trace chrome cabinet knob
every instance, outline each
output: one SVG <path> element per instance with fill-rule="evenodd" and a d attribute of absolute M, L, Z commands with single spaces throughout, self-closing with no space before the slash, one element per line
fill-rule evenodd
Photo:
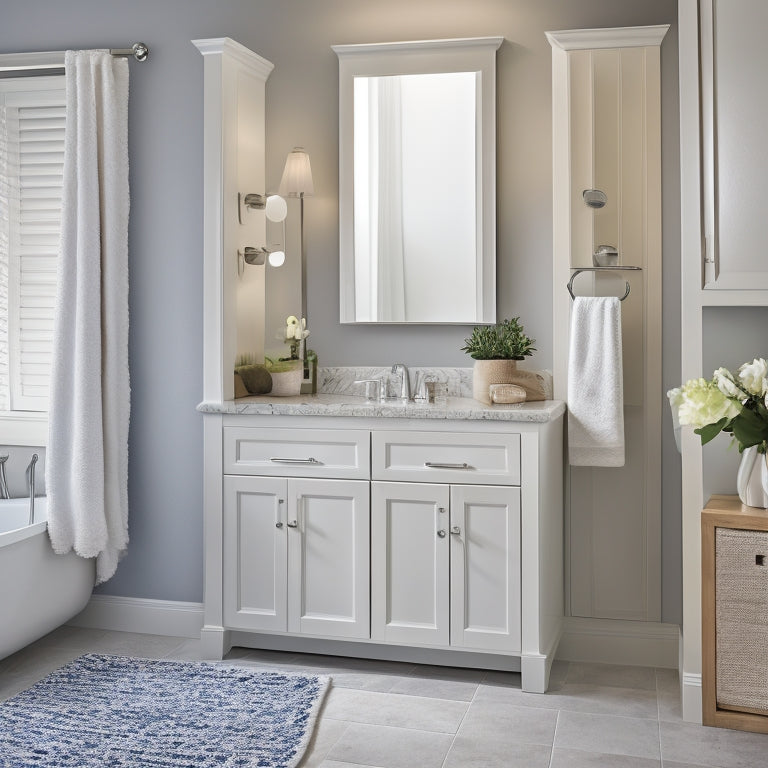
<path fill-rule="evenodd" d="M 277 529 L 282 529 L 283 527 L 283 522 L 276 522 L 275 526 L 276 526 Z"/>
<path fill-rule="evenodd" d="M 461 534 L 461 530 L 459 526 L 453 526 L 451 529 L 451 535 L 459 535 Z"/>
<path fill-rule="evenodd" d="M 441 529 L 437 531 L 437 536 L 440 538 L 444 538 L 446 535 L 446 531 L 442 529 Z"/>
<path fill-rule="evenodd" d="M 295 520 L 287 523 L 288 527 L 293 528 L 297 528 L 298 524 L 297 520 Z"/>

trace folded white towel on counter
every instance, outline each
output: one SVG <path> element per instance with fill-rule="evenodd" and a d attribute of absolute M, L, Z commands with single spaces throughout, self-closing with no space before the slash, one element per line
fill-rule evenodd
<path fill-rule="evenodd" d="M 576 297 L 572 307 L 568 375 L 568 424 L 569 464 L 575 466 L 597 466 L 612 467 L 623 466 L 625 462 L 624 436 L 622 351 L 620 301 L 615 297 Z"/>

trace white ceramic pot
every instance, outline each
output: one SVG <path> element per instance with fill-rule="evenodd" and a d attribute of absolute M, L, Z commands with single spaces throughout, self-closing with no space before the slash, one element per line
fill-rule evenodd
<path fill-rule="evenodd" d="M 740 499 L 745 505 L 761 508 L 768 508 L 768 465 L 766 461 L 766 455 L 758 453 L 757 445 L 749 448 L 744 449 L 737 475 L 737 491 Z"/>
<path fill-rule="evenodd" d="M 290 370 L 281 372 L 271 372 L 272 382 L 272 388 L 270 392 L 271 396 L 298 396 L 301 392 L 301 386 L 303 375 L 303 369 L 299 361 L 296 366 Z"/>

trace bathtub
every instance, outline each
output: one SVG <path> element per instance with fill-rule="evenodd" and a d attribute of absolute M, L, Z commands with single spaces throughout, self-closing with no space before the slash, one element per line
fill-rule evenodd
<path fill-rule="evenodd" d="M 35 517 L 33 523 L 29 525 L 29 498 L 0 499 L 0 659 L 11 654 L 63 624 L 82 610 L 90 598 L 94 583 L 94 560 L 81 558 L 72 553 L 57 556 L 52 550 L 47 533 L 46 512 L 46 499 L 38 496 L 35 500 Z"/>

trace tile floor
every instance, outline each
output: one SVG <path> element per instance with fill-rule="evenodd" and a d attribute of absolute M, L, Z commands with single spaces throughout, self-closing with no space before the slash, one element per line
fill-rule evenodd
<path fill-rule="evenodd" d="M 672 670 L 578 663 L 555 663 L 550 693 L 543 695 L 522 693 L 518 674 L 250 650 L 233 648 L 228 662 L 251 667 L 329 674 L 334 679 L 302 768 L 581 768 L 765 768 L 768 764 L 768 736 L 702 727 L 682 722 L 679 711 L 677 673 Z M 0 700 L 8 698 L 80 654 L 90 652 L 188 660 L 199 659 L 199 641 L 177 638 L 63 627 L 0 663 Z"/>

